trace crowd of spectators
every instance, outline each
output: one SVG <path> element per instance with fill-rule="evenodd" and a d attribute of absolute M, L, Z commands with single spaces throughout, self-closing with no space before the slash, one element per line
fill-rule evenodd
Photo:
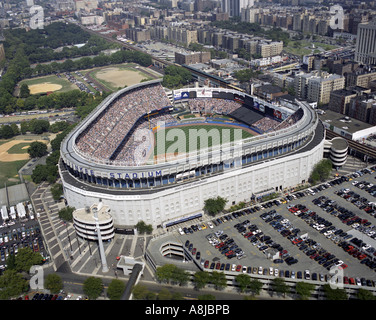
<path fill-rule="evenodd" d="M 154 148 L 153 133 L 152 129 L 163 122 L 165 124 L 176 122 L 176 120 L 171 114 L 167 113 L 163 113 L 149 118 L 145 117 L 144 121 L 140 123 L 134 131 L 126 142 L 117 153 L 114 159 L 116 161 L 120 161 L 126 165 L 131 166 L 139 166 L 144 164 L 149 159 L 150 155 L 151 149 Z"/>
<path fill-rule="evenodd" d="M 284 129 L 293 125 L 302 118 L 304 111 L 300 108 L 292 114 L 282 122 L 276 127 L 275 126 L 275 130 L 279 130 Z"/>
<path fill-rule="evenodd" d="M 279 122 L 275 120 L 268 117 L 265 117 L 261 119 L 252 124 L 252 127 L 254 127 L 263 133 L 274 131 L 276 126 L 280 123 Z"/>
<path fill-rule="evenodd" d="M 195 98 L 189 100 L 189 108 L 192 113 L 215 114 L 213 113 L 222 114 L 229 114 L 239 108 L 242 105 L 232 100 L 219 99 L 207 98 Z"/>
<path fill-rule="evenodd" d="M 104 110 L 102 112 L 79 137 L 76 142 L 76 146 L 80 151 L 94 159 L 103 160 L 108 160 L 115 151 L 126 135 L 135 124 L 140 117 L 154 110 L 157 110 L 171 105 L 169 100 L 163 88 L 160 84 L 154 84 L 145 86 L 128 91 L 121 96 Z"/>

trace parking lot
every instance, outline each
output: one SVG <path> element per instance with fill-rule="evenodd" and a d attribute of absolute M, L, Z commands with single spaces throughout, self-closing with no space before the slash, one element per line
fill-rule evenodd
<path fill-rule="evenodd" d="M 26 247 L 30 247 L 34 252 L 40 252 L 43 257 L 47 257 L 46 251 L 41 233 L 40 227 L 36 217 L 32 218 L 28 215 L 22 218 L 17 216 L 14 218 L 10 217 L 5 221 L 0 217 L 0 265 L 0 270 L 4 271 L 10 254 L 16 255 L 19 249 Z"/>
<path fill-rule="evenodd" d="M 372 202 L 376 194 L 376 189 L 373 185 L 376 175 L 374 170 L 364 171 L 327 183 L 266 204 L 258 205 L 193 225 L 188 223 L 180 226 L 181 240 L 198 264 L 207 270 L 237 271 L 247 273 L 326 281 L 332 267 L 336 267 L 342 270 L 344 283 L 368 286 L 374 286 L 376 262 L 374 264 L 376 221 Z M 350 197 L 344 198 L 342 193 L 350 193 Z"/>

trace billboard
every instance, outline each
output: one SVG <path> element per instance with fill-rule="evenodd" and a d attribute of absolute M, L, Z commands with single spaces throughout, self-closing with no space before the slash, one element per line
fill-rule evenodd
<path fill-rule="evenodd" d="M 197 98 L 212 98 L 212 89 L 208 88 L 203 88 L 201 89 L 202 88 L 198 89 L 196 93 L 197 93 Z"/>

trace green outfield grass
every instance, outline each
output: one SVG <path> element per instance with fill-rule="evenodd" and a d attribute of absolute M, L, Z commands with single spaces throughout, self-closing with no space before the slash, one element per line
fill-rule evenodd
<path fill-rule="evenodd" d="M 31 92 L 32 93 L 33 93 L 33 89 L 36 89 L 36 94 L 39 93 L 45 93 L 50 90 L 49 89 L 48 84 L 55 85 L 56 85 L 60 88 L 56 90 L 51 90 L 54 92 L 67 92 L 79 88 L 66 79 L 64 75 L 61 75 L 60 79 L 58 76 L 54 75 L 47 75 L 49 76 L 37 77 L 39 78 L 26 79 L 20 82 L 19 85 L 20 87 L 24 82 L 28 85 Z"/>
<path fill-rule="evenodd" d="M 237 128 L 217 125 L 210 125 L 197 124 L 191 125 L 161 129 L 154 133 L 154 139 L 155 143 L 154 150 L 154 156 L 172 153 L 185 153 L 221 144 L 230 141 L 235 141 L 254 136 L 251 133 L 241 128 Z"/>

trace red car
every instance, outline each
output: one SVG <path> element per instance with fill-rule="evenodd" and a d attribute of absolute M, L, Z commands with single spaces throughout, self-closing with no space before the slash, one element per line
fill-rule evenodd
<path fill-rule="evenodd" d="M 339 266 L 340 270 L 341 268 L 342 270 L 347 268 L 348 266 L 345 264 L 343 264 Z"/>
<path fill-rule="evenodd" d="M 204 264 L 204 268 L 208 268 L 209 264 L 209 262 L 207 259 Z"/>
<path fill-rule="evenodd" d="M 239 272 L 241 271 L 242 267 L 243 266 L 239 265 L 236 267 L 236 271 Z"/>

